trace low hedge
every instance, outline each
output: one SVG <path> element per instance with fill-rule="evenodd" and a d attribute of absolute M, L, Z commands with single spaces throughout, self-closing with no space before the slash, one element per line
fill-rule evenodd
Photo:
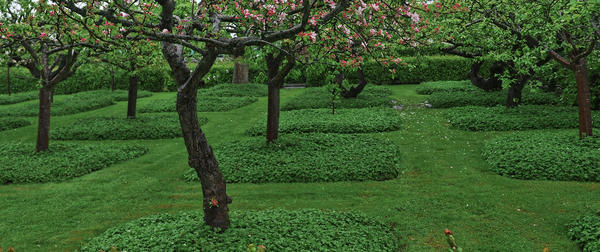
<path fill-rule="evenodd" d="M 430 95 L 436 92 L 444 92 L 467 91 L 473 91 L 479 89 L 470 82 L 471 81 L 466 80 L 467 81 L 442 81 L 426 82 L 422 83 L 416 87 L 416 93 L 424 95 Z"/>
<path fill-rule="evenodd" d="M 232 97 L 241 97 L 245 96 L 250 97 L 260 97 L 267 96 L 267 85 L 261 84 L 220 84 L 213 87 L 206 89 L 199 89 L 199 95 L 206 96 Z"/>
<path fill-rule="evenodd" d="M 522 105 L 516 108 L 506 108 L 505 106 L 487 107 L 471 106 L 450 108 L 445 115 L 453 128 L 475 131 L 505 131 L 518 130 L 541 129 L 551 129 L 574 128 L 578 128 L 578 116 L 577 107 L 554 106 L 532 105 Z M 593 111 L 593 121 L 600 122 L 600 113 Z"/>
<path fill-rule="evenodd" d="M 128 91 L 126 90 L 115 90 L 115 91 L 111 93 L 113 94 L 115 101 L 128 101 Z M 140 99 L 140 98 L 144 98 L 152 96 L 152 92 L 147 91 L 143 90 L 138 90 L 137 94 L 137 98 Z"/>
<path fill-rule="evenodd" d="M 217 233 L 204 223 L 202 211 L 185 212 L 174 215 L 165 213 L 147 217 L 132 221 L 107 230 L 99 236 L 92 239 L 82 247 L 80 251 L 110 251 L 112 246 L 121 251 L 247 251 L 251 243 L 255 247 L 260 245 L 265 246 L 267 251 L 398 251 L 400 247 L 397 234 L 390 226 L 376 220 L 363 214 L 344 212 L 315 210 L 317 209 L 287 210 L 276 209 L 259 211 L 230 211 L 231 224 L 225 233 Z"/>
<path fill-rule="evenodd" d="M 389 140 L 375 138 L 365 135 L 349 135 L 319 134 L 299 135 L 292 134 L 281 136 L 279 140 L 267 145 L 264 138 L 256 138 L 222 144 L 214 147 L 215 154 L 218 159 L 221 171 L 229 183 L 262 183 L 275 182 L 279 183 L 302 182 L 320 182 L 382 180 L 392 179 L 398 177 L 399 150 L 397 146 Z M 199 181 L 194 170 L 190 169 L 185 175 L 187 181 Z"/>
<path fill-rule="evenodd" d="M 13 93 L 10 95 L 4 94 L 0 94 L 0 105 L 13 104 L 36 99 L 39 97 L 39 92 L 33 91 L 29 92 L 15 93 Z"/>
<path fill-rule="evenodd" d="M 114 104 L 114 98 L 110 91 L 104 90 L 97 90 L 95 91 L 90 91 L 73 94 L 61 98 L 60 100 L 56 99 L 51 106 L 51 115 L 64 115 L 73 114 L 96 109 L 112 105 Z M 39 112 L 39 102 L 31 103 L 18 104 L 10 106 L 0 107 L 0 116 L 37 116 Z"/>
<path fill-rule="evenodd" d="M 21 118 L 8 117 L 4 118 L 0 118 L 0 131 L 8 130 L 26 126 L 31 125 L 31 121 Z"/>
<path fill-rule="evenodd" d="M 507 90 L 491 92 L 487 92 L 482 90 L 473 90 L 469 91 L 436 92 L 429 96 L 428 101 L 434 108 L 445 108 L 465 106 L 473 105 L 474 106 L 486 106 L 490 107 L 500 105 L 505 105 L 507 97 Z M 554 105 L 561 104 L 560 98 L 553 93 L 528 91 L 524 90 L 522 96 L 521 104 L 526 105 Z"/>
<path fill-rule="evenodd" d="M 181 130 L 178 118 L 176 114 L 172 113 L 167 115 L 155 114 L 143 114 L 134 119 L 130 119 L 118 117 L 85 118 L 79 119 L 68 126 L 58 128 L 52 131 L 51 138 L 59 140 L 104 140 L 108 139 L 115 140 L 146 139 L 160 139 L 181 137 Z M 199 117 L 200 124 L 204 124 L 209 120 L 205 117 Z"/>
<path fill-rule="evenodd" d="M 312 132 L 329 133 L 364 133 L 394 131 L 400 129 L 401 123 L 401 119 L 396 110 L 390 108 L 386 109 L 380 108 L 365 108 L 361 109 L 337 109 L 334 115 L 330 109 L 313 109 L 286 111 L 282 111 L 280 114 L 279 133 L 308 133 Z M 253 136 L 264 135 L 266 130 L 266 119 L 257 121 L 246 133 Z"/>
<path fill-rule="evenodd" d="M 391 92 L 389 88 L 376 86 L 367 86 L 358 96 L 357 98 L 339 98 L 335 102 L 336 108 L 357 108 L 380 107 L 389 107 L 393 106 L 392 100 L 389 96 Z M 331 108 L 331 95 L 327 89 L 320 87 L 308 88 L 302 93 L 292 98 L 280 108 L 284 111 L 290 110 L 328 108 Z"/>
<path fill-rule="evenodd" d="M 571 131 L 549 132 L 519 132 L 500 137 L 486 143 L 483 154 L 493 171 L 503 176 L 522 179 L 571 181 L 600 181 L 600 158 L 598 154 L 600 150 L 600 137 L 589 137 L 579 140 L 576 129 Z"/>
<path fill-rule="evenodd" d="M 600 251 L 600 210 L 595 215 L 583 216 L 576 220 L 572 223 L 568 225 L 568 233 L 571 238 L 578 243 L 584 252 L 595 252 Z"/>
<path fill-rule="evenodd" d="M 97 170 L 107 167 L 121 161 L 128 160 L 138 157 L 146 153 L 148 149 L 139 145 L 109 144 L 98 143 L 92 144 L 51 143 L 49 151 L 38 153 L 35 152 L 35 147 L 34 143 L 8 142 L 0 146 L 0 184 L 58 182 L 85 175 Z"/>
<path fill-rule="evenodd" d="M 228 111 L 246 106 L 259 100 L 254 97 L 225 97 L 203 96 L 198 96 L 197 103 L 197 112 L 221 112 Z M 157 99 L 144 103 L 140 103 L 138 106 L 138 112 L 143 113 L 168 112 L 176 112 L 176 98 L 173 99 Z"/>

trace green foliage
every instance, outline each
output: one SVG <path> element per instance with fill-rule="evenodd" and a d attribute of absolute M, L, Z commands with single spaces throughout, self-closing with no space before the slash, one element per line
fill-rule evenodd
<path fill-rule="evenodd" d="M 555 106 L 529 105 L 522 105 L 517 108 L 506 108 L 505 106 L 487 107 L 469 106 L 452 108 L 448 110 L 446 116 L 453 128 L 475 131 L 504 131 L 517 130 L 540 129 L 553 129 L 574 128 L 578 128 L 578 116 L 577 107 Z M 600 113 L 593 113 L 593 121 L 600 122 Z"/>
<path fill-rule="evenodd" d="M 68 126 L 58 128 L 52 131 L 51 138 L 58 140 L 104 140 L 109 139 L 118 140 L 141 139 L 160 139 L 181 137 L 181 130 L 177 115 L 171 113 L 166 115 L 162 114 L 144 114 L 134 119 L 115 117 L 82 118 L 77 120 Z M 208 119 L 200 116 L 199 121 L 201 125 L 206 123 Z"/>
<path fill-rule="evenodd" d="M 111 93 L 113 94 L 115 101 L 128 101 L 128 91 L 126 90 L 115 90 L 115 91 Z M 137 98 L 140 99 L 140 98 L 144 98 L 152 96 L 152 92 L 147 91 L 143 90 L 138 90 L 137 94 Z"/>
<path fill-rule="evenodd" d="M 416 91 L 419 94 L 426 95 L 430 95 L 436 92 L 444 92 L 467 91 L 473 91 L 479 89 L 470 82 L 471 81 L 466 80 L 467 81 L 444 81 L 424 82 L 417 86 Z"/>
<path fill-rule="evenodd" d="M 19 183 L 31 183 L 58 182 L 81 176 L 106 167 L 121 161 L 128 160 L 138 157 L 146 153 L 148 149 L 144 147 L 135 145 L 111 144 L 106 144 L 98 143 L 91 145 L 86 144 L 58 143 L 51 144 L 48 151 L 40 153 L 35 153 L 35 145 L 31 143 L 13 142 L 1 144 L 0 147 L 0 184 Z"/>
<path fill-rule="evenodd" d="M 97 90 L 95 91 L 90 91 L 73 94 L 54 101 L 51 106 L 51 115 L 64 115 L 73 114 L 96 109 L 112 105 L 114 104 L 114 97 L 109 90 Z M 39 102 L 33 103 L 26 103 L 9 106 L 0 107 L 0 116 L 36 116 L 39 112 Z"/>
<path fill-rule="evenodd" d="M 500 137 L 486 143 L 483 155 L 490 165 L 493 171 L 503 176 L 522 179 L 576 181 L 600 181 L 600 157 L 598 153 L 600 146 L 600 138 L 590 137 L 580 140 L 575 131 L 565 131 L 561 132 L 519 132 Z"/>
<path fill-rule="evenodd" d="M 465 106 L 473 105 L 474 106 L 486 106 L 491 107 L 499 105 L 505 105 L 507 97 L 507 90 L 492 92 L 486 92 L 482 90 L 473 90 L 471 91 L 436 92 L 435 92 L 430 95 L 428 102 L 435 108 L 445 108 Z M 536 92 L 524 90 L 523 89 L 521 105 L 554 105 L 561 104 L 560 99 L 552 93 L 542 92 L 538 91 Z"/>
<path fill-rule="evenodd" d="M 280 116 L 279 133 L 308 133 L 312 132 L 329 133 L 364 133 L 394 131 L 400 129 L 401 123 L 401 119 L 396 110 L 390 108 L 384 109 L 362 108 L 364 109 L 337 109 L 333 115 L 331 109 L 313 109 L 286 111 L 281 112 Z M 253 136 L 264 135 L 265 131 L 266 119 L 257 121 L 247 132 Z"/>
<path fill-rule="evenodd" d="M 12 129 L 27 126 L 31 124 L 30 121 L 26 120 L 22 118 L 8 117 L 4 117 L 6 118 L 0 118 L 0 131 Z"/>
<path fill-rule="evenodd" d="M 231 97 L 240 97 L 244 96 L 251 97 L 262 97 L 267 96 L 267 86 L 263 84 L 220 84 L 215 86 L 208 89 L 199 89 L 199 95 L 206 96 Z"/>
<path fill-rule="evenodd" d="M 398 177 L 399 150 L 397 145 L 386 139 L 379 139 L 364 135 L 351 135 L 317 134 L 299 135 L 292 134 L 282 136 L 271 144 L 266 144 L 264 138 L 255 138 L 247 140 L 231 142 L 214 147 L 215 154 L 219 161 L 221 171 L 229 183 L 264 183 L 275 182 L 279 183 L 298 182 L 324 182 L 347 181 L 382 180 L 392 179 Z M 185 175 L 186 180 L 199 181 L 195 172 L 190 169 Z"/>
<path fill-rule="evenodd" d="M 198 96 L 197 107 L 198 112 L 220 112 L 233 110 L 248 105 L 257 101 L 258 99 L 254 97 L 224 97 L 202 96 Z M 158 99 L 138 104 L 138 111 L 141 113 L 168 112 L 176 112 L 176 98 L 171 99 Z"/>
<path fill-rule="evenodd" d="M 568 231 L 569 236 L 579 244 L 584 252 L 589 252 L 600 251 L 600 211 L 595 214 L 596 215 L 583 216 L 579 218 L 572 223 L 568 225 L 569 230 Z"/>
<path fill-rule="evenodd" d="M 379 86 L 367 86 L 358 96 L 357 98 L 340 98 L 336 104 L 336 108 L 356 108 L 379 107 L 392 107 L 392 99 L 388 96 L 392 93 L 388 88 Z M 331 108 L 331 95 L 327 89 L 323 87 L 319 87 L 317 88 L 307 88 L 304 93 L 296 96 L 283 105 L 281 109 L 284 111 L 289 110 L 306 109 Z"/>
<path fill-rule="evenodd" d="M 396 232 L 387 225 L 362 214 L 311 209 L 295 210 L 283 210 L 277 209 L 258 211 L 231 211 L 231 227 L 223 234 L 216 233 L 208 226 L 204 224 L 202 211 L 183 212 L 176 215 L 166 214 L 160 214 L 139 219 L 111 228 L 82 247 L 81 251 L 97 252 L 102 250 L 107 251 L 113 246 L 120 250 L 139 251 L 246 251 L 250 244 L 260 244 L 265 246 L 267 251 L 397 251 L 399 247 Z"/>
<path fill-rule="evenodd" d="M 10 96 L 6 94 L 0 94 L 0 105 L 13 104 L 22 102 L 30 100 L 36 99 L 40 96 L 38 96 L 38 92 L 34 91 L 30 91 L 32 92 L 14 93 L 10 95 Z"/>

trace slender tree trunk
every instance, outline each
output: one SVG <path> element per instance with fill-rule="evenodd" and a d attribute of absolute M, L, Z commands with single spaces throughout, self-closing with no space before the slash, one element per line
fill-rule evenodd
<path fill-rule="evenodd" d="M 11 93 L 11 86 L 10 69 L 11 68 L 8 64 L 7 66 L 7 92 L 10 97 Z"/>
<path fill-rule="evenodd" d="M 278 138 L 279 121 L 280 109 L 280 83 L 272 83 L 272 81 L 269 81 L 268 86 L 268 107 L 267 126 L 267 130 L 266 134 L 267 142 L 272 142 Z"/>
<path fill-rule="evenodd" d="M 51 102 L 50 98 L 51 94 L 51 87 L 45 86 L 40 88 L 39 95 L 39 106 L 38 127 L 38 131 L 36 149 L 37 152 L 42 152 L 48 150 L 49 146 L 50 117 Z"/>
<path fill-rule="evenodd" d="M 579 60 L 579 62 L 574 62 L 574 71 L 576 79 L 578 92 L 577 95 L 579 114 L 579 132 L 580 138 L 584 138 L 593 135 L 592 128 L 591 105 L 590 91 L 586 60 L 585 58 Z"/>
<path fill-rule="evenodd" d="M 203 196 L 204 218 L 205 222 L 210 226 L 225 231 L 230 224 L 228 212 L 228 205 L 232 200 L 227 196 L 225 180 L 218 167 L 218 163 L 214 155 L 211 147 L 208 143 L 205 135 L 200 127 L 197 114 L 197 85 L 192 85 L 178 91 L 177 100 L 177 110 L 188 154 L 189 166 L 196 170 L 197 174 L 201 181 Z"/>
<path fill-rule="evenodd" d="M 136 76 L 130 76 L 129 79 L 128 99 L 128 103 L 127 118 L 133 119 L 136 118 L 136 105 L 137 101 L 138 83 L 139 78 Z"/>
<path fill-rule="evenodd" d="M 113 91 L 114 92 L 116 88 L 115 78 L 114 71 L 114 66 L 111 65 L 111 91 Z"/>

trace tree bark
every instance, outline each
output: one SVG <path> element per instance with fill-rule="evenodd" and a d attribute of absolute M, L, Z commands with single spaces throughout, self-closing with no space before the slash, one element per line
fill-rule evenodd
<path fill-rule="evenodd" d="M 490 78 L 483 78 L 480 74 L 480 69 L 483 63 L 481 62 L 476 62 L 472 64 L 472 68 L 468 75 L 470 79 L 472 84 L 486 91 L 498 91 L 502 89 L 502 82 L 499 78 L 495 75 L 504 72 L 504 67 L 502 67 L 502 64 L 497 62 L 492 66 Z"/>
<path fill-rule="evenodd" d="M 11 94 L 11 85 L 10 70 L 11 66 L 9 65 L 7 65 L 7 93 L 9 97 Z"/>
<path fill-rule="evenodd" d="M 584 57 L 577 62 L 574 62 L 573 68 L 575 75 L 577 84 L 577 88 L 578 92 L 577 95 L 579 115 L 579 132 L 580 138 L 584 138 L 593 135 L 592 128 L 591 105 L 590 91 L 586 60 Z"/>
<path fill-rule="evenodd" d="M 346 89 L 340 85 L 341 89 L 340 95 L 344 98 L 355 98 L 360 94 L 367 84 L 368 83 L 363 72 L 362 67 L 359 67 L 357 71 L 359 79 L 359 85 L 350 87 L 350 89 Z"/>
<path fill-rule="evenodd" d="M 136 105 L 137 101 L 138 83 L 139 78 L 136 76 L 130 76 L 129 78 L 128 99 L 128 103 L 127 118 L 134 119 L 136 118 Z"/>
<path fill-rule="evenodd" d="M 110 68 L 111 66 L 111 91 L 113 91 L 114 92 L 116 88 L 115 78 L 114 73 L 114 66 L 111 65 Z"/>
<path fill-rule="evenodd" d="M 237 84 L 245 84 L 249 82 L 249 64 L 247 63 L 240 62 L 238 59 L 234 64 L 233 74 L 233 78 L 232 83 Z"/>
<path fill-rule="evenodd" d="M 38 127 L 38 131 L 36 147 L 36 152 L 42 152 L 48 150 L 49 146 L 50 117 L 51 102 L 50 100 L 51 92 L 51 88 L 47 86 L 43 86 L 39 92 L 39 104 Z"/>
<path fill-rule="evenodd" d="M 267 143 L 273 142 L 274 140 L 278 139 L 279 120 L 280 110 L 280 89 L 283 85 L 285 76 L 291 71 L 295 63 L 295 59 L 290 55 L 288 55 L 286 65 L 280 69 L 281 65 L 285 58 L 284 52 L 278 52 L 280 53 L 276 56 L 269 54 L 265 56 L 267 65 L 268 87 L 268 107 L 267 124 L 266 137 Z"/>
<path fill-rule="evenodd" d="M 508 90 L 506 103 L 506 107 L 509 108 L 515 108 L 519 106 L 522 100 L 522 91 L 526 83 L 529 79 L 529 77 L 523 76 L 519 76 L 515 82 L 511 84 Z"/>

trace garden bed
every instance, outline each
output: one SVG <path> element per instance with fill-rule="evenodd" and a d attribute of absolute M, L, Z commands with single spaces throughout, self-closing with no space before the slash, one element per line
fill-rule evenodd
<path fill-rule="evenodd" d="M 401 126 L 401 118 L 396 110 L 389 108 L 365 108 L 361 109 L 337 109 L 333 115 L 331 109 L 310 109 L 287 111 L 280 112 L 279 133 L 309 133 L 313 132 L 326 133 L 362 133 L 383 132 L 399 130 Z M 246 133 L 253 136 L 264 135 L 266 131 L 266 119 L 257 121 Z"/>
<path fill-rule="evenodd" d="M 491 107 L 499 105 L 505 105 L 507 97 L 507 90 L 501 91 L 488 92 L 481 90 L 472 90 L 470 91 L 458 91 L 436 92 L 429 96 L 428 101 L 434 108 L 445 108 L 467 106 L 486 106 Z M 560 98 L 553 93 L 541 92 L 542 91 L 534 92 L 523 90 L 521 105 L 554 105 L 561 104 Z"/>
<path fill-rule="evenodd" d="M 213 87 L 206 89 L 199 89 L 198 94 L 204 96 L 232 97 L 260 97 L 267 96 L 267 85 L 261 84 L 220 84 Z"/>
<path fill-rule="evenodd" d="M 594 215 L 585 216 L 581 217 L 569 225 L 568 229 L 569 236 L 579 244 L 584 252 L 595 252 L 600 251 L 600 210 Z"/>
<path fill-rule="evenodd" d="M 9 96 L 8 94 L 0 94 L 0 105 L 2 105 L 13 104 L 31 100 L 36 99 L 39 97 L 39 91 L 29 91 L 31 92 L 14 93 Z"/>
<path fill-rule="evenodd" d="M 487 142 L 482 154 L 490 165 L 492 170 L 500 175 L 519 179 L 538 180 L 583 181 L 600 182 L 600 137 L 590 137 L 580 140 L 576 129 L 571 131 L 550 132 L 546 131 L 536 132 L 525 132 L 511 133 Z"/>
<path fill-rule="evenodd" d="M 60 99 L 55 99 L 51 106 L 51 115 L 64 115 L 73 114 L 96 109 L 112 105 L 114 104 L 114 97 L 109 90 L 98 90 L 96 91 L 88 91 L 60 97 Z M 39 102 L 26 103 L 0 107 L 0 116 L 37 116 L 39 113 Z"/>
<path fill-rule="evenodd" d="M 112 246 L 121 251 L 247 251 L 251 243 L 256 247 L 260 245 L 265 247 L 267 251 L 398 251 L 400 247 L 396 232 L 387 225 L 362 214 L 310 209 L 298 210 L 230 211 L 231 225 L 225 233 L 217 233 L 204 223 L 202 211 L 185 212 L 174 215 L 168 214 L 162 214 L 141 218 L 110 229 L 90 241 L 82 247 L 80 251 L 110 251 Z"/>
<path fill-rule="evenodd" d="M 21 118 L 7 117 L 5 118 L 0 118 L 0 131 L 1 131 L 18 128 L 26 126 L 31 125 L 31 121 Z"/>
<path fill-rule="evenodd" d="M 468 91 L 474 91 L 478 89 L 477 87 L 472 84 L 468 79 L 464 81 L 442 81 L 428 82 L 424 82 L 420 84 L 416 87 L 416 93 L 424 95 L 430 95 L 437 92 L 445 92 Z"/>
<path fill-rule="evenodd" d="M 358 108 L 381 107 L 393 107 L 392 99 L 389 97 L 391 94 L 391 90 L 389 88 L 380 86 L 371 86 L 366 87 L 358 96 L 357 98 L 339 98 L 335 102 L 337 108 Z M 315 109 L 322 108 L 332 108 L 332 98 L 330 92 L 325 88 L 319 87 L 317 88 L 308 88 L 302 93 L 292 98 L 280 108 L 282 110 Z"/>
<path fill-rule="evenodd" d="M 299 135 L 292 134 L 283 136 L 276 141 L 267 145 L 264 138 L 258 138 L 221 144 L 213 148 L 222 172 L 228 183 L 261 183 L 276 182 L 280 183 L 297 182 L 324 182 L 347 181 L 382 180 L 392 179 L 398 177 L 399 153 L 398 146 L 389 140 L 376 138 L 366 135 L 350 135 L 316 134 Z M 194 170 L 190 169 L 185 175 L 187 181 L 199 181 Z"/>
<path fill-rule="evenodd" d="M 35 153 L 35 145 L 31 143 L 13 142 L 6 142 L 0 146 L 0 184 L 57 182 L 67 180 L 76 177 L 82 176 L 109 166 L 121 161 L 133 159 L 146 153 L 148 149 L 137 145 L 113 144 L 106 144 L 96 143 L 92 145 L 88 144 L 57 143 L 51 144 L 48 151 L 40 153 Z"/>
<path fill-rule="evenodd" d="M 204 96 L 198 96 L 197 103 L 197 112 L 221 112 L 228 111 L 246 106 L 257 101 L 258 99 L 254 97 L 226 97 Z M 143 113 L 170 112 L 176 112 L 176 98 L 172 99 L 155 99 L 151 101 L 146 101 L 138 105 L 138 112 Z"/>

